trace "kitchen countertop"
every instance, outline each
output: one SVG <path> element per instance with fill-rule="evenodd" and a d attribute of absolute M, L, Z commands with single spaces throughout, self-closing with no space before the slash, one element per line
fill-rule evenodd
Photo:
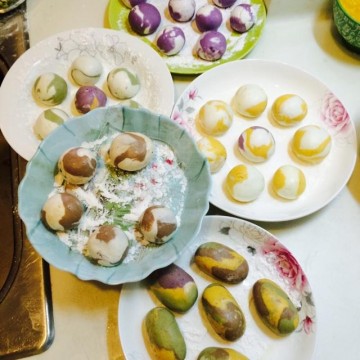
<path fill-rule="evenodd" d="M 360 286 L 360 163 L 358 159 L 354 171 L 347 185 L 331 203 L 319 211 L 302 219 L 280 223 L 256 223 L 275 235 L 297 258 L 307 275 L 313 291 L 317 310 L 317 344 L 313 359 L 320 360 L 342 359 L 351 360 L 359 359 L 360 347 Z M 325 83 L 343 101 L 360 135 L 360 108 L 359 104 L 360 82 L 360 56 L 353 53 L 343 46 L 333 25 L 330 0 L 267 0 L 268 18 L 262 37 L 247 58 L 277 60 L 300 68 L 310 73 Z M 123 359 L 117 325 L 117 316 L 120 286 L 107 286 L 92 282 L 81 281 L 72 275 L 51 267 L 51 276 L 55 329 L 55 340 L 47 351 L 32 358 L 39 359 Z M 60 31 L 84 27 L 109 27 L 106 20 L 107 0 L 28 0 L 28 21 L 31 45 Z M 174 76 L 177 97 L 194 77 Z"/>

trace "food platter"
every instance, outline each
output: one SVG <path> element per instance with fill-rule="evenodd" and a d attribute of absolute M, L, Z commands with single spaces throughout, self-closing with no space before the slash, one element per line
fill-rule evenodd
<path fill-rule="evenodd" d="M 285 353 L 288 360 L 304 360 L 311 359 L 315 345 L 316 335 L 316 310 L 313 299 L 311 287 L 303 270 L 290 251 L 283 246 L 279 240 L 263 229 L 242 219 L 220 216 L 206 216 L 203 221 L 201 229 L 196 238 L 175 263 L 191 274 L 197 284 L 200 297 L 204 288 L 212 281 L 210 277 L 202 275 L 191 260 L 196 249 L 201 244 L 208 241 L 216 241 L 231 247 L 246 258 L 249 264 L 249 275 L 241 284 L 228 286 L 228 289 L 236 299 L 243 311 L 247 322 L 247 327 L 243 336 L 235 342 L 225 342 L 211 332 L 206 324 L 206 320 L 201 314 L 199 301 L 186 313 L 182 315 L 175 315 L 186 342 L 187 350 L 187 359 L 196 359 L 201 350 L 209 346 L 231 347 L 253 360 L 267 359 L 272 360 L 283 358 Z M 261 326 L 251 310 L 250 294 L 253 283 L 258 279 L 265 277 L 277 282 L 288 294 L 295 304 L 301 304 L 299 312 L 301 322 L 295 332 L 286 337 L 280 338 L 270 334 Z M 146 289 L 144 282 L 124 285 L 121 291 L 118 314 L 120 339 L 126 359 L 146 360 L 150 358 L 143 340 L 142 323 L 147 312 L 155 306 L 161 306 L 160 302 Z"/>
<path fill-rule="evenodd" d="M 82 280 L 95 280 L 112 285 L 141 280 L 151 272 L 174 261 L 198 232 L 203 217 L 208 209 L 208 196 L 210 185 L 210 176 L 206 160 L 198 151 L 191 137 L 186 134 L 183 129 L 168 118 L 145 109 L 136 109 L 120 106 L 113 106 L 93 110 L 85 115 L 75 118 L 54 130 L 40 145 L 33 158 L 28 162 L 25 175 L 19 186 L 19 215 L 25 225 L 27 235 L 33 247 L 48 263 L 60 269 L 72 273 Z M 59 157 L 67 150 L 74 147 L 82 146 L 92 150 L 96 155 L 98 165 L 99 181 L 89 182 L 88 188 L 105 185 L 103 175 L 107 168 L 105 162 L 107 147 L 98 146 L 120 132 L 136 132 L 146 135 L 154 141 L 168 145 L 172 150 L 174 157 L 167 150 L 152 159 L 141 176 L 142 170 L 116 177 L 117 181 L 114 187 L 105 191 L 96 201 L 92 194 L 85 195 L 86 188 L 67 185 L 66 192 L 80 191 L 74 194 L 84 205 L 84 213 L 81 219 L 88 223 L 87 216 L 94 211 L 98 213 L 106 204 L 117 207 L 121 213 L 116 211 L 114 218 L 106 215 L 99 224 L 109 223 L 118 225 L 126 232 L 130 245 L 125 258 L 121 263 L 109 267 L 97 265 L 78 247 L 81 236 L 80 226 L 74 228 L 74 241 L 63 241 L 67 233 L 51 231 L 43 224 L 41 213 L 45 202 L 55 189 L 55 176 Z M 135 228 L 143 208 L 152 204 L 162 204 L 172 208 L 177 217 L 178 226 L 172 238 L 162 245 L 143 245 L 135 236 Z M 183 176 L 179 177 L 173 172 L 174 166 L 178 169 L 181 164 Z M 121 215 L 125 212 L 130 222 L 124 222 Z M 89 229 L 85 238 L 88 239 L 93 229 Z M 120 201 L 114 199 L 117 193 Z M 135 177 L 135 183 L 130 180 Z"/>
<path fill-rule="evenodd" d="M 169 115 L 174 102 L 174 88 L 170 72 L 158 54 L 137 38 L 128 34 L 108 29 L 94 28 L 86 28 L 63 32 L 50 37 L 38 43 L 27 51 L 16 61 L 7 74 L 0 89 L 0 125 L 4 136 L 10 145 L 19 155 L 28 160 L 33 156 L 40 142 L 34 133 L 33 126 L 37 118 L 45 108 L 36 103 L 32 95 L 32 87 L 37 77 L 46 72 L 54 72 L 66 79 L 68 86 L 68 93 L 66 99 L 56 107 L 63 110 L 72 118 L 80 115 L 74 105 L 74 96 L 79 87 L 72 81 L 69 72 L 72 61 L 80 55 L 88 55 L 98 58 L 103 67 L 103 72 L 97 84 L 106 94 L 108 99 L 107 106 L 115 105 L 120 102 L 110 95 L 106 85 L 106 78 L 109 71 L 116 67 L 120 66 L 133 69 L 138 75 L 142 85 L 139 92 L 133 99 L 142 106 L 160 114 Z M 161 94 L 157 89 L 162 89 Z"/>
<path fill-rule="evenodd" d="M 168 1 L 155 0 L 150 2 L 157 7 L 162 17 L 161 27 L 171 24 L 178 26 L 184 31 L 186 40 L 185 46 L 178 54 L 171 56 L 161 55 L 171 72 L 175 74 L 198 74 L 210 69 L 220 64 L 224 63 L 245 57 L 256 45 L 261 36 L 266 20 L 266 9 L 262 0 L 243 1 L 253 5 L 256 18 L 256 23 L 247 33 L 240 34 L 230 31 L 228 21 L 224 21 L 218 30 L 224 34 L 228 43 L 226 52 L 222 58 L 213 62 L 200 59 L 193 56 L 192 50 L 200 34 L 195 28 L 194 21 L 183 23 L 175 23 L 168 14 L 167 7 Z M 108 10 L 108 18 L 111 28 L 136 35 L 129 26 L 127 20 L 130 9 L 125 6 L 121 0 L 110 0 Z M 146 43 L 158 51 L 153 43 L 155 37 L 155 33 L 150 35 L 139 37 Z M 223 19 L 228 19 L 231 9 L 239 3 L 237 1 L 231 8 L 225 9 L 221 9 L 223 15 Z M 208 2 L 204 0 L 197 0 L 196 5 L 197 9 Z"/>
<path fill-rule="evenodd" d="M 230 103 L 239 87 L 248 83 L 260 85 L 268 96 L 268 104 L 263 114 L 255 119 L 244 118 L 234 112 L 233 124 L 228 132 L 218 138 L 226 147 L 228 156 L 225 164 L 219 172 L 212 175 L 212 188 L 209 202 L 226 212 L 242 218 L 260 221 L 284 221 L 298 218 L 311 214 L 328 204 L 343 188 L 351 175 L 355 165 L 357 148 L 356 131 L 353 123 L 341 100 L 322 82 L 307 72 L 287 64 L 272 61 L 245 59 L 221 65 L 199 76 L 187 87 L 177 100 L 172 113 L 172 119 L 183 126 L 197 140 L 202 137 L 196 125 L 196 117 L 201 106 L 209 100 L 221 100 Z M 265 189 L 255 201 L 243 203 L 232 200 L 224 191 L 224 181 L 229 171 L 234 165 L 247 162 L 238 152 L 235 145 L 239 136 L 244 129 L 255 125 L 262 126 L 270 130 L 275 139 L 276 149 L 274 154 L 267 162 L 255 164 L 265 177 Z M 320 164 L 306 164 L 295 159 L 288 147 L 294 133 L 300 126 L 284 128 L 276 125 L 270 116 L 271 103 L 279 96 L 287 93 L 299 94 L 307 103 L 308 113 L 301 125 L 316 124 L 327 129 L 332 138 L 332 147 L 330 153 Z M 286 163 L 294 164 L 304 172 L 307 184 L 304 193 L 296 200 L 282 200 L 273 195 L 270 188 L 270 181 L 276 169 Z"/>

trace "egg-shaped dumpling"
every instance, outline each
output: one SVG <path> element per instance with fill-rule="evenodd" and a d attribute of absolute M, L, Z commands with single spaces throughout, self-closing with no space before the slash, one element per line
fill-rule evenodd
<path fill-rule="evenodd" d="M 99 265 L 109 267 L 117 265 L 123 260 L 127 253 L 129 246 L 129 241 L 127 236 L 123 230 L 117 226 L 113 225 L 102 225 L 95 230 L 90 236 L 87 242 L 85 251 L 87 256 Z"/>
<path fill-rule="evenodd" d="M 196 6 L 195 0 L 169 0 L 168 5 L 169 15 L 170 13 L 171 18 L 178 22 L 187 22 L 191 20 L 195 14 Z"/>
<path fill-rule="evenodd" d="M 208 4 L 201 6 L 197 11 L 195 17 L 195 22 L 199 31 L 204 32 L 212 30 L 217 30 L 220 26 L 222 22 L 222 14 L 220 10 L 215 6 L 210 4 Z"/>
<path fill-rule="evenodd" d="M 50 106 L 55 106 L 63 102 L 67 95 L 68 88 L 65 80 L 60 76 L 55 73 L 49 72 L 50 73 L 45 73 L 39 76 L 36 80 L 33 87 L 33 93 L 36 100 L 45 105 Z"/>
<path fill-rule="evenodd" d="M 109 151 L 109 157 L 112 165 L 126 171 L 136 171 L 145 167 L 150 161 L 152 156 L 153 148 L 152 140 L 150 138 L 143 134 L 135 132 L 125 132 L 118 135 L 112 140 Z"/>
<path fill-rule="evenodd" d="M 252 5 L 250 4 L 243 4 L 241 3 L 233 8 L 231 11 L 230 16 L 230 25 L 233 30 L 237 32 L 242 33 L 246 32 L 251 29 L 254 25 L 256 20 L 253 12 Z"/>
<path fill-rule="evenodd" d="M 113 69 L 109 72 L 107 79 L 107 83 L 110 93 L 115 97 L 119 99 L 128 99 L 133 97 L 139 92 L 140 88 L 140 81 L 136 73 L 126 68 L 121 67 Z"/>
<path fill-rule="evenodd" d="M 75 95 L 75 106 L 78 111 L 83 114 L 87 113 L 92 110 L 96 108 L 103 107 L 107 104 L 107 98 L 105 93 L 101 89 L 97 87 L 92 85 L 86 86 L 81 86 L 77 91 Z"/>
<path fill-rule="evenodd" d="M 319 162 L 325 158 L 329 154 L 331 147 L 332 142 L 330 134 L 323 128 L 319 126 L 315 125 L 307 125 L 297 130 L 294 135 L 291 143 L 291 147 L 293 151 L 297 158 L 306 162 L 315 163 Z"/>
<path fill-rule="evenodd" d="M 174 212 L 169 208 L 165 206 L 159 205 L 155 205 L 147 208 L 140 217 L 139 222 L 139 230 L 143 237 L 146 242 L 161 244 L 167 242 L 174 234 L 177 229 L 177 221 Z"/>
<path fill-rule="evenodd" d="M 197 146 L 199 150 L 207 159 L 209 163 L 211 173 L 215 173 L 219 171 L 223 166 L 226 160 L 227 156 L 227 152 L 225 147 L 220 141 L 215 138 L 211 136 L 205 136 L 197 141 Z"/>
<path fill-rule="evenodd" d="M 274 102 L 271 109 L 271 113 L 274 120 L 279 124 L 283 126 L 292 126 L 297 124 L 305 118 L 308 109 L 307 104 L 304 99 L 299 96 L 295 94 L 285 94 L 278 97 Z"/>
<path fill-rule="evenodd" d="M 233 105 L 236 111 L 241 115 L 247 117 L 254 118 L 260 116 L 264 111 L 267 105 L 268 99 L 266 94 L 264 90 L 259 85 L 255 84 L 247 84 L 242 86 L 237 90 L 233 99 Z"/>
<path fill-rule="evenodd" d="M 197 123 L 201 131 L 208 135 L 215 136 L 219 136 L 225 133 L 229 129 L 232 124 L 233 118 L 233 113 L 230 105 L 225 102 L 221 100 L 211 100 L 202 105 L 199 111 L 197 119 Z"/>
<path fill-rule="evenodd" d="M 251 165 L 239 164 L 241 165 L 237 165 L 230 170 L 226 178 L 225 182 L 225 186 L 232 198 L 238 201 L 243 202 L 250 202 L 258 198 L 262 191 L 264 190 L 265 184 L 264 176 L 262 174 L 257 168 Z"/>
<path fill-rule="evenodd" d="M 275 193 L 282 198 L 286 199 L 291 200 L 297 199 L 304 191 L 306 187 L 306 179 L 304 173 L 297 167 L 293 165 L 288 164 L 280 167 L 276 170 L 273 176 L 272 181 L 272 187 Z"/>
<path fill-rule="evenodd" d="M 194 51 L 197 56 L 201 59 L 208 61 L 215 61 L 220 59 L 225 53 L 227 48 L 227 44 L 225 36 L 220 32 L 215 30 L 211 30 L 205 32 L 201 34 L 196 43 Z"/>
<path fill-rule="evenodd" d="M 161 16 L 159 11 L 155 5 L 148 3 L 140 3 L 140 4 L 133 6 L 128 15 L 128 19 L 131 29 L 135 32 L 140 35 L 149 35 L 155 32 L 159 26 L 161 21 Z"/>
<path fill-rule="evenodd" d="M 176 26 L 168 25 L 161 29 L 157 34 L 155 38 L 155 43 L 158 49 L 163 53 L 169 56 L 178 54 L 184 46 L 185 42 L 185 35 L 183 31 L 180 27 Z"/>
<path fill-rule="evenodd" d="M 80 86 L 85 85 L 94 85 L 99 80 L 103 70 L 101 62 L 96 58 L 92 56 L 86 55 L 81 55 L 74 60 L 71 66 L 71 75 L 74 81 Z"/>
<path fill-rule="evenodd" d="M 275 141 L 271 132 L 267 129 L 263 127 L 259 126 L 251 126 L 242 132 L 238 140 L 238 147 L 242 155 L 248 160 L 254 162 L 263 162 L 270 158 L 273 154 L 275 150 Z"/>
<path fill-rule="evenodd" d="M 78 185 L 82 185 L 88 182 L 95 174 L 97 163 L 96 157 L 92 151 L 86 148 L 82 147 L 72 147 L 64 152 L 60 157 L 58 161 L 58 167 L 65 180 L 69 184 Z"/>
<path fill-rule="evenodd" d="M 46 227 L 55 231 L 64 231 L 72 228 L 76 226 L 79 222 L 83 213 L 83 207 L 81 202 L 73 195 L 65 192 L 66 193 L 57 193 L 49 197 L 43 205 L 41 213 L 41 217 L 42 221 Z"/>
<path fill-rule="evenodd" d="M 64 123 L 70 116 L 64 111 L 58 108 L 51 108 L 43 111 L 37 118 L 33 128 L 35 134 L 41 139 L 45 138 L 55 129 Z"/>

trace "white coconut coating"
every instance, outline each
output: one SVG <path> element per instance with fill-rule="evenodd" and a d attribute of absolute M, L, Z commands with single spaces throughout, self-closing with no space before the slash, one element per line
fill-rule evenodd
<path fill-rule="evenodd" d="M 124 132 L 115 137 L 111 143 L 109 151 L 109 155 L 110 163 L 114 166 L 126 171 L 136 171 L 145 167 L 151 159 L 153 150 L 153 144 L 150 138 L 143 134 L 135 132 Z"/>
<path fill-rule="evenodd" d="M 307 125 L 297 130 L 294 135 L 291 144 L 292 149 L 297 158 L 306 162 L 315 163 L 319 162 L 325 158 L 329 154 L 331 147 L 332 142 L 330 134 L 323 128 L 319 126 L 315 125 Z"/>
<path fill-rule="evenodd" d="M 197 119 L 197 123 L 201 131 L 208 135 L 215 136 L 219 136 L 225 133 L 229 129 L 232 124 L 233 118 L 233 113 L 230 105 L 225 102 L 221 100 L 211 100 L 207 102 L 200 108 Z"/>
<path fill-rule="evenodd" d="M 177 223 L 175 215 L 172 210 L 164 206 L 160 205 L 156 205 L 148 208 L 144 211 L 139 220 L 139 229 L 145 241 L 148 242 L 160 244 L 167 242 L 171 238 L 175 232 L 177 228 Z"/>
<path fill-rule="evenodd" d="M 262 174 L 257 168 L 251 165 L 239 164 L 241 165 L 237 165 L 230 170 L 226 178 L 225 182 L 225 186 L 229 193 L 232 198 L 238 201 L 243 202 L 249 202 L 253 201 L 258 198 L 262 191 L 264 190 L 265 184 L 264 176 Z"/>
<path fill-rule="evenodd" d="M 197 146 L 199 150 L 207 159 L 209 163 L 211 173 L 216 173 L 222 168 L 225 163 L 227 156 L 227 152 L 225 147 L 220 141 L 215 138 L 211 136 L 205 136 L 197 141 Z"/>
<path fill-rule="evenodd" d="M 63 102 L 67 95 L 67 84 L 65 80 L 60 76 L 54 73 L 48 72 L 50 73 L 45 73 L 39 76 L 36 80 L 33 87 L 33 93 L 36 100 L 45 105 L 50 106 L 55 106 Z"/>
<path fill-rule="evenodd" d="M 97 264 L 108 267 L 114 266 L 120 263 L 126 255 L 129 245 L 129 241 L 127 236 L 123 230 L 116 226 L 112 225 L 102 225 L 91 234 L 86 245 L 86 252 L 87 256 L 94 260 Z"/>
<path fill-rule="evenodd" d="M 304 99 L 299 96 L 295 94 L 285 94 L 278 97 L 274 102 L 271 109 L 271 113 L 274 120 L 279 124 L 283 126 L 293 126 L 298 124 L 304 119 L 307 114 L 307 105 Z"/>
<path fill-rule="evenodd" d="M 107 83 L 109 90 L 113 96 L 121 100 L 125 99 L 129 99 L 135 96 L 139 92 L 140 88 L 140 81 L 136 73 L 128 69 L 119 67 L 114 69 L 109 72 L 107 79 Z"/>
<path fill-rule="evenodd" d="M 195 14 L 196 6 L 195 0 L 169 0 L 168 5 L 169 13 L 172 18 L 176 21 L 179 22 L 187 22 L 191 20 Z"/>
<path fill-rule="evenodd" d="M 60 157 L 58 163 L 58 167 L 65 180 L 69 184 L 78 185 L 82 185 L 88 182 L 95 174 L 97 163 L 95 154 L 91 151 L 83 147 L 74 147 L 65 151 Z"/>
<path fill-rule="evenodd" d="M 233 101 L 233 105 L 236 111 L 241 115 L 252 118 L 260 116 L 264 111 L 267 105 L 268 99 L 266 94 L 264 90 L 259 86 L 255 84 L 247 84 L 240 87 L 235 94 Z"/>
<path fill-rule="evenodd" d="M 83 213 L 83 207 L 81 203 L 75 196 L 68 193 L 56 193 L 48 198 L 44 204 L 42 209 L 41 216 L 44 225 L 51 229 L 55 231 L 64 231 L 72 228 L 76 226 L 80 220 Z"/>
<path fill-rule="evenodd" d="M 87 55 L 83 55 L 76 58 L 73 62 L 71 66 L 71 75 L 74 80 L 77 84 L 81 86 L 86 85 L 95 85 L 98 81 L 102 73 L 103 69 L 101 62 L 97 58 Z"/>
<path fill-rule="evenodd" d="M 35 134 L 41 139 L 45 138 L 55 129 L 64 123 L 70 116 L 64 111 L 58 108 L 51 108 L 47 109 L 40 114 L 36 120 L 33 129 Z"/>
<path fill-rule="evenodd" d="M 298 167 L 291 165 L 283 165 L 276 170 L 272 179 L 272 187 L 275 193 L 282 198 L 290 200 L 294 200 L 298 198 L 305 190 L 306 186 L 306 179 L 304 174 Z"/>
<path fill-rule="evenodd" d="M 273 154 L 275 150 L 275 141 L 270 131 L 263 127 L 257 126 L 252 126 L 243 131 L 240 136 L 238 140 L 238 146 L 241 154 L 248 160 L 256 163 L 263 162 L 270 158 Z"/>

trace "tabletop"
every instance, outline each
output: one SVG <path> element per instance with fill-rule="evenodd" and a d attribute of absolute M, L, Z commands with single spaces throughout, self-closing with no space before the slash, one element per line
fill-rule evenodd
<path fill-rule="evenodd" d="M 354 360 L 359 358 L 360 312 L 360 237 L 360 163 L 357 159 L 353 174 L 345 187 L 335 199 L 322 209 L 313 214 L 297 220 L 278 223 L 256 223 L 275 235 L 296 257 L 307 275 L 313 291 L 317 310 L 317 342 L 313 359 L 322 360 L 341 359 Z M 246 57 L 250 59 L 264 59 L 280 61 L 303 69 L 325 83 L 343 102 L 360 135 L 360 109 L 358 97 L 360 90 L 360 56 L 347 49 L 340 40 L 332 21 L 332 0 L 267 0 L 268 16 L 262 36 L 254 49 Z M 117 312 L 121 286 L 107 286 L 94 282 L 83 282 L 69 274 L 51 267 L 51 280 L 55 328 L 55 339 L 50 348 L 33 359 L 123 359 L 119 337 Z M 106 16 L 108 0 L 28 0 L 28 21 L 31 47 L 43 39 L 58 32 L 80 27 L 109 27 Z M 173 76 L 176 99 L 195 76 Z"/>

